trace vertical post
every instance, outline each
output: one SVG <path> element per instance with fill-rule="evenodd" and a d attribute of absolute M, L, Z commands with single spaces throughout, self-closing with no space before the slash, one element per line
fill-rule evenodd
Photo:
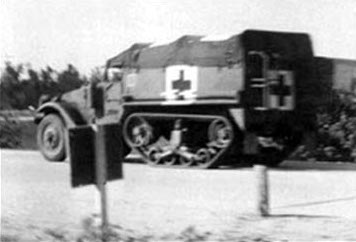
<path fill-rule="evenodd" d="M 105 242 L 107 238 L 108 230 L 108 222 L 107 199 L 106 187 L 107 177 L 107 168 L 106 170 L 107 164 L 106 141 L 105 136 L 106 136 L 104 127 L 105 126 L 101 125 L 94 126 L 95 134 L 95 158 L 96 182 L 98 190 L 99 190 L 101 206 L 101 213 L 102 223 L 101 227 L 102 231 L 102 241 Z"/>
<path fill-rule="evenodd" d="M 255 164 L 254 169 L 256 171 L 257 181 L 257 211 L 260 216 L 269 216 L 269 187 L 268 180 L 267 167 L 263 165 L 256 165 Z"/>

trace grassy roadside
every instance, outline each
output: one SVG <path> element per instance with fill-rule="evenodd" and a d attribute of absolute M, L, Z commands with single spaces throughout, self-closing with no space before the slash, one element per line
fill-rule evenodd
<path fill-rule="evenodd" d="M 235 218 L 235 222 L 227 230 L 216 233 L 208 231 L 203 231 L 193 225 L 186 228 L 181 231 L 176 231 L 169 234 L 141 234 L 129 229 L 126 229 L 118 225 L 111 225 L 106 236 L 106 242 L 150 242 L 165 241 L 176 242 L 180 241 L 185 242 L 238 241 L 243 242 L 302 241 L 356 241 L 356 232 L 354 229 L 356 225 L 356 221 L 332 217 L 292 215 L 274 216 L 263 218 L 252 215 L 242 215 Z M 100 242 L 102 237 L 100 227 L 93 217 L 84 218 L 80 229 L 50 228 L 41 228 L 34 226 L 29 226 L 17 229 L 13 228 L 9 228 L 9 224 L 5 224 L 5 229 L 1 235 L 1 242 L 38 241 L 69 242 Z"/>

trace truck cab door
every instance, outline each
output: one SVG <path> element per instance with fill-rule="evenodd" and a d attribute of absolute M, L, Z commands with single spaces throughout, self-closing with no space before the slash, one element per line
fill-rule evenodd
<path fill-rule="evenodd" d="M 102 123 L 114 123 L 119 122 L 123 112 L 123 106 L 122 108 L 123 98 L 123 87 L 122 80 L 116 71 L 115 71 L 112 76 L 109 72 L 109 77 L 107 82 L 103 82 L 98 84 L 94 86 L 93 95 L 94 95 L 93 102 L 97 120 Z"/>
<path fill-rule="evenodd" d="M 245 93 L 245 104 L 247 109 L 262 110 L 267 109 L 268 105 L 267 104 L 267 94 L 266 90 L 267 84 L 266 72 L 268 64 L 268 60 L 263 52 L 251 51 L 247 55 L 246 60 L 246 64 Z"/>

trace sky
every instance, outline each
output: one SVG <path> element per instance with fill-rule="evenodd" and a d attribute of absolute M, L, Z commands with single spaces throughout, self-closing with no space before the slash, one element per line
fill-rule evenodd
<path fill-rule="evenodd" d="M 58 0 L 0 0 L 0 57 L 1 65 L 6 61 L 10 61 L 15 64 L 22 63 L 31 63 L 35 69 L 49 65 L 59 70 L 64 69 L 69 62 L 78 68 L 80 72 L 87 74 L 95 67 L 103 66 L 107 59 L 114 56 L 137 42 L 170 42 L 185 34 L 202 35 L 223 35 L 230 36 L 241 32 L 246 29 L 258 29 L 309 33 L 312 39 L 315 55 L 337 58 L 356 59 L 356 0 L 201 0 L 197 1 L 189 0 Z"/>

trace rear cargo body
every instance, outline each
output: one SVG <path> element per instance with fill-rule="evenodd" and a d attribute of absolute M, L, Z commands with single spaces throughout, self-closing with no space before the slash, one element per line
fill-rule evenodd
<path fill-rule="evenodd" d="M 308 35 L 304 34 L 280 33 L 247 31 L 243 36 L 243 43 L 245 51 L 246 69 L 245 80 L 244 107 L 246 110 L 246 127 L 257 132 L 271 133 L 272 132 L 280 132 L 281 127 L 288 129 L 313 129 L 315 104 L 319 95 L 319 85 L 314 78 L 312 45 Z M 249 63 L 249 54 L 258 53 L 264 57 L 262 76 L 255 78 L 249 69 L 257 64 L 253 62 Z M 259 83 L 262 87 L 257 87 Z"/>
<path fill-rule="evenodd" d="M 127 98 L 128 105 L 132 102 L 136 105 L 199 105 L 209 104 L 213 105 L 230 104 L 237 108 L 244 108 L 246 120 L 244 126 L 250 129 L 256 129 L 260 122 L 262 126 L 271 121 L 275 125 L 279 116 L 284 120 L 290 116 L 293 121 L 299 116 L 309 115 L 313 113 L 313 100 L 318 92 L 313 74 L 313 55 L 311 43 L 308 35 L 304 34 L 285 33 L 261 31 L 246 31 L 242 34 L 233 36 L 228 39 L 219 41 L 204 41 L 204 38 L 197 36 L 185 36 L 170 44 L 164 46 L 134 45 L 128 50 L 108 61 L 108 67 L 119 67 L 123 69 L 124 94 Z M 281 91 L 272 92 L 271 88 L 280 77 L 285 79 L 281 86 Z M 259 63 L 253 56 L 259 57 L 263 63 Z M 305 122 L 306 126 L 312 125 Z M 174 85 L 178 85 L 176 89 Z"/>

